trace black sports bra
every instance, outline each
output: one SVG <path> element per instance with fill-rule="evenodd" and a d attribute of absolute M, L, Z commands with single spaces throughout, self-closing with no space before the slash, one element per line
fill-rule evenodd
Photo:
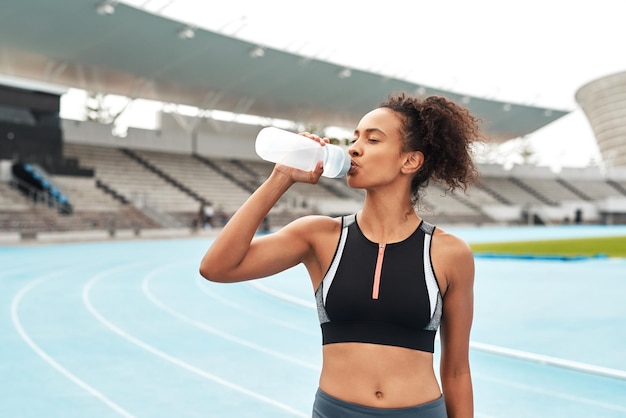
<path fill-rule="evenodd" d="M 358 342 L 397 346 L 428 352 L 434 352 L 434 339 L 441 320 L 442 308 L 442 299 L 430 259 L 430 244 L 435 227 L 423 221 L 410 237 L 400 242 L 379 245 L 367 239 L 360 230 L 354 214 L 343 217 L 340 239 L 333 259 L 329 269 L 315 293 L 324 344 L 347 342 Z"/>

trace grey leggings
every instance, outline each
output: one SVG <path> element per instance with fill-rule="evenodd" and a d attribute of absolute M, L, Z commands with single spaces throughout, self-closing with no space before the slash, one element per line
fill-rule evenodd
<path fill-rule="evenodd" d="M 447 418 L 447 414 L 443 396 L 433 401 L 418 406 L 402 408 L 380 408 L 370 407 L 344 401 L 334 397 L 318 389 L 315 398 L 313 409 L 312 418 L 369 418 L 382 417 L 405 418 Z"/>

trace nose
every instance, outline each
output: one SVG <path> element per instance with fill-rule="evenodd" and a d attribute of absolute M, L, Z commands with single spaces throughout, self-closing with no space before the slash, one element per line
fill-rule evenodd
<path fill-rule="evenodd" d="M 358 141 L 354 141 L 349 147 L 348 150 L 348 154 L 351 156 L 358 156 L 360 153 L 357 146 Z"/>

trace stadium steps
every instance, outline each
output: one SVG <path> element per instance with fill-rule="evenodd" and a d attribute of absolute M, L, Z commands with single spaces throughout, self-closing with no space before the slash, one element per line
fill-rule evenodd
<path fill-rule="evenodd" d="M 93 177 L 69 175 L 53 175 L 52 178 L 56 185 L 70 201 L 72 205 L 73 211 L 115 211 L 119 209 L 123 206 L 123 202 L 101 188 L 97 187 L 97 179 Z"/>
<path fill-rule="evenodd" d="M 482 183 L 477 183 L 479 184 L 474 185 L 474 187 L 478 188 L 492 197 L 497 201 L 505 205 L 510 205 L 513 203 L 494 190 Z"/>
<path fill-rule="evenodd" d="M 556 180 L 558 183 L 572 192 L 582 199 L 586 201 L 592 201 L 593 199 L 591 198 L 576 187 L 567 181 L 561 178 L 557 178 Z"/>
<path fill-rule="evenodd" d="M 161 226 L 139 211 L 129 206 L 124 207 L 118 211 L 103 212 L 99 211 L 76 211 L 71 214 L 60 214 L 44 206 L 34 205 L 22 210 L 0 210 L 0 230 L 5 231 L 20 231 L 24 236 L 34 238 L 40 232 L 78 231 L 99 229 L 113 231 L 121 229 L 130 229 L 135 230 L 159 228 Z"/>
<path fill-rule="evenodd" d="M 101 190 L 122 204 L 126 206 L 129 202 L 127 198 L 117 191 L 112 187 L 100 179 L 96 178 L 95 184 L 97 188 Z"/>
<path fill-rule="evenodd" d="M 353 199 L 354 195 L 345 189 L 341 184 L 337 184 L 336 179 L 333 179 L 321 177 L 318 183 L 320 185 L 337 197 L 344 199 L 349 198 Z"/>
<path fill-rule="evenodd" d="M 615 181 L 611 180 L 607 180 L 606 183 L 608 184 L 623 195 L 626 196 L 626 188 L 619 183 Z"/>
<path fill-rule="evenodd" d="M 203 197 L 202 197 L 192 190 L 187 187 L 171 176 L 148 161 L 132 151 L 126 148 L 120 148 L 120 151 L 132 159 L 136 161 L 178 189 L 194 199 L 200 203 L 206 203 Z"/>
<path fill-rule="evenodd" d="M 258 173 L 257 173 L 252 169 L 241 161 L 236 159 L 230 160 L 230 162 L 241 170 L 249 175 L 251 179 L 256 179 L 256 187 L 260 186 L 261 182 L 262 182 L 259 178 Z"/>
<path fill-rule="evenodd" d="M 122 211 L 125 213 L 125 221 L 114 220 L 111 227 L 112 229 L 119 228 L 131 228 L 135 230 L 169 226 L 174 227 L 181 227 L 181 222 L 173 219 L 167 215 L 158 212 L 152 211 L 148 208 L 144 208 L 144 211 L 135 208 L 125 196 L 100 179 L 96 178 L 95 186 L 110 196 L 123 205 Z M 128 219 L 131 225 L 128 225 Z"/>
<path fill-rule="evenodd" d="M 257 189 L 246 182 L 239 179 L 227 171 L 222 169 L 218 164 L 216 164 L 208 158 L 197 154 L 193 154 L 193 158 L 201 162 L 212 169 L 239 186 L 250 193 L 252 193 Z"/>
<path fill-rule="evenodd" d="M 558 204 L 545 196 L 541 193 L 516 177 L 508 177 L 508 180 L 512 183 L 524 190 L 544 203 L 550 206 L 557 206 Z"/>
<path fill-rule="evenodd" d="M 484 214 L 480 206 L 474 203 L 469 200 L 462 197 L 461 196 L 450 193 L 449 192 L 448 196 L 453 199 L 460 203 L 466 207 L 472 210 L 478 214 Z M 436 184 L 434 186 L 441 191 L 445 193 L 446 193 L 446 190 L 442 185 Z"/>
<path fill-rule="evenodd" d="M 16 189 L 12 187 L 7 183 L 0 181 L 0 210 L 17 211 L 25 210 L 29 209 L 32 201 L 33 200 L 29 199 Z"/>

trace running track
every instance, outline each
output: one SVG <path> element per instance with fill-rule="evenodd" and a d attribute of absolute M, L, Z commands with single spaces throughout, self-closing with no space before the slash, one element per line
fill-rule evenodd
<path fill-rule="evenodd" d="M 311 287 L 303 268 L 298 267 L 271 278 L 247 283 L 227 285 L 205 282 L 197 273 L 199 261 L 210 241 L 205 239 L 162 240 L 0 247 L 0 377 L 0 417 L 308 417 L 320 369 L 320 335 Z M 476 305 L 471 354 L 477 418 L 510 417 L 626 417 L 626 304 L 626 259 L 592 259 L 573 262 L 477 259 Z M 472 241 L 474 231 L 452 231 Z"/>

